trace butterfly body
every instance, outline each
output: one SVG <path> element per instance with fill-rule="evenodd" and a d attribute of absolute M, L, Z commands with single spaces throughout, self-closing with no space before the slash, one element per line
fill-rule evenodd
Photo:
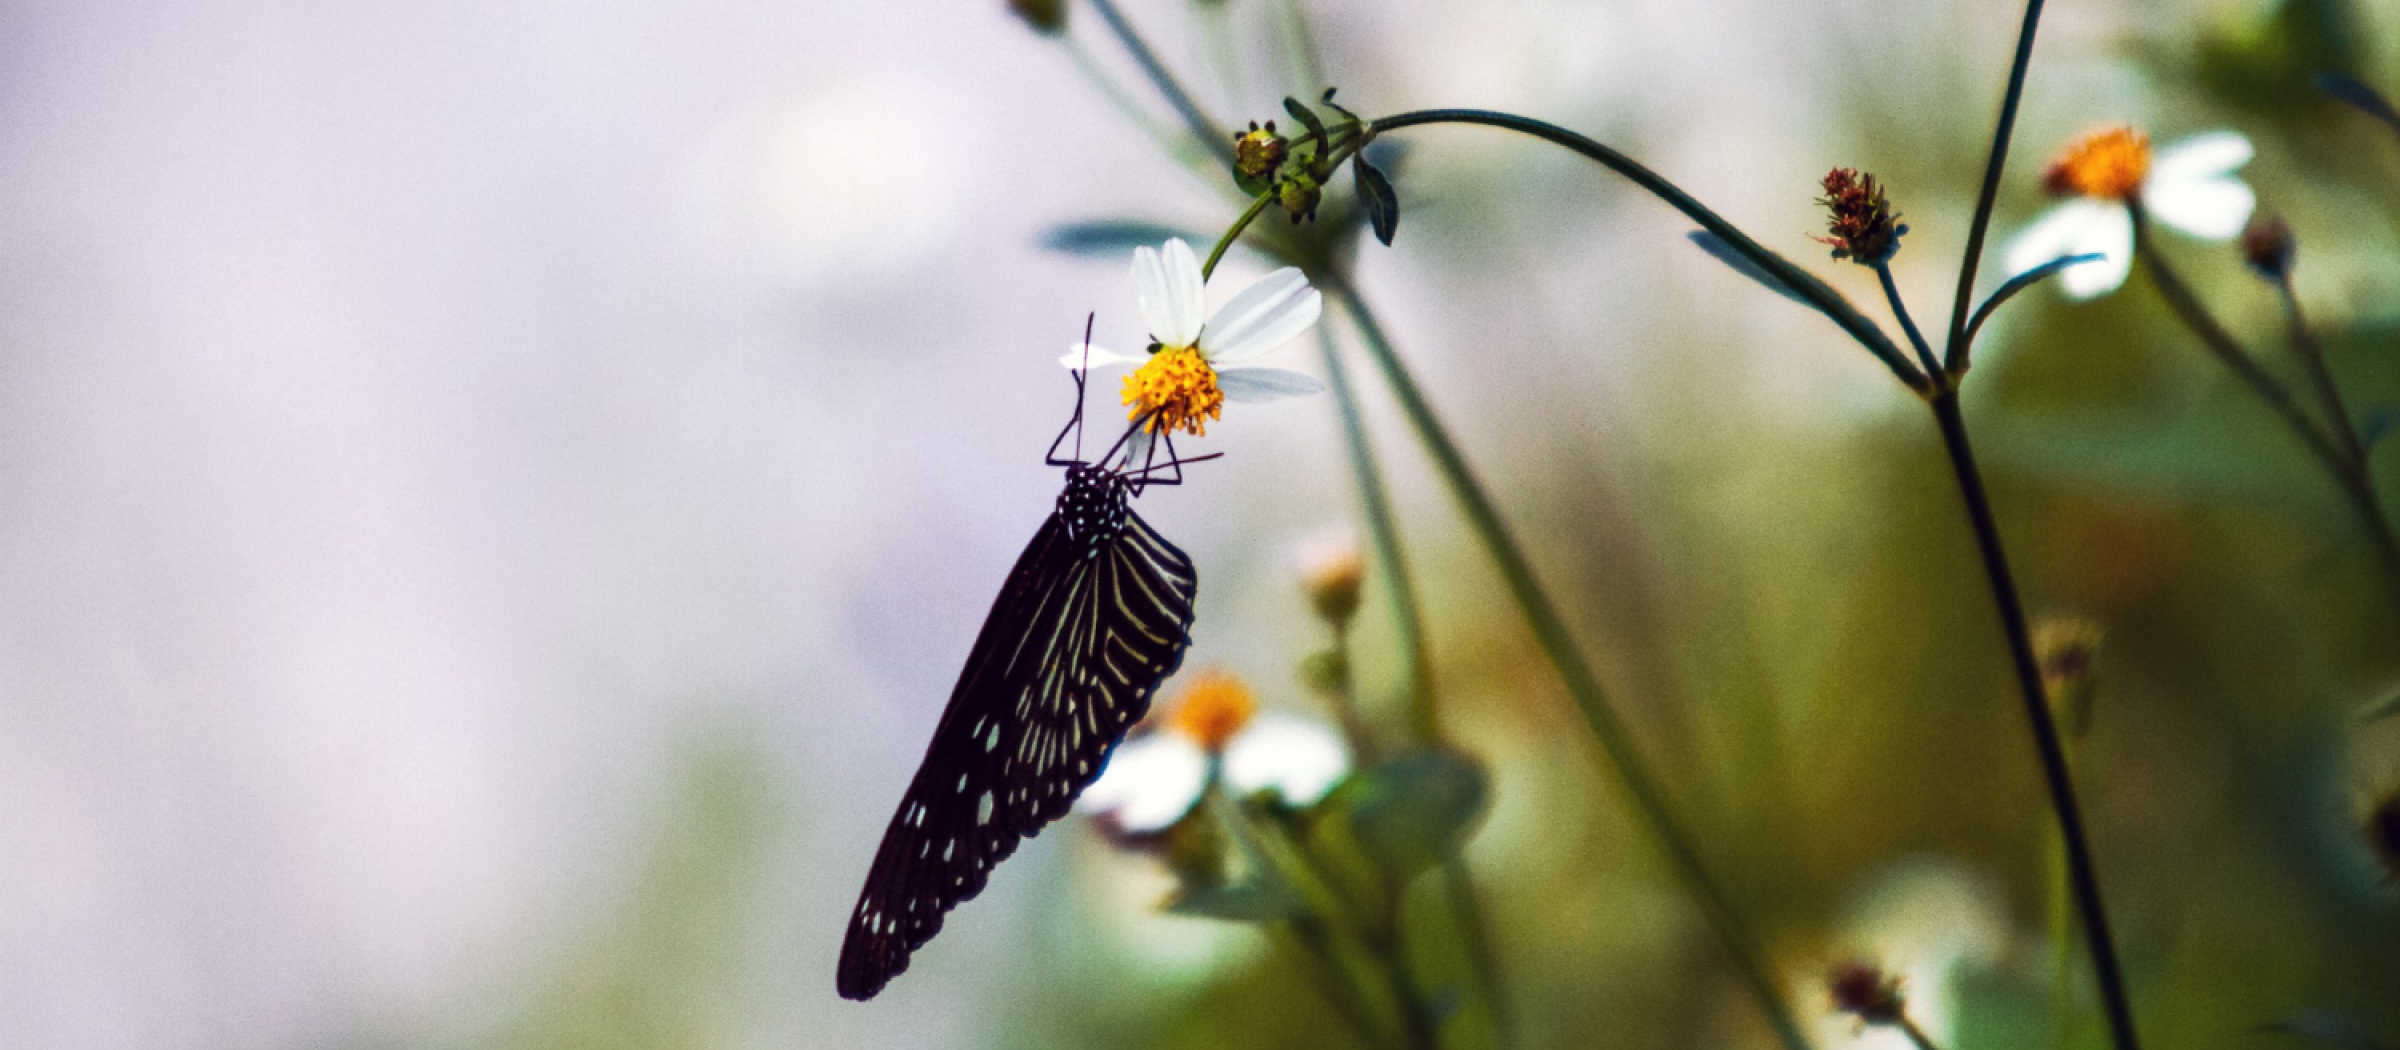
<path fill-rule="evenodd" d="M 837 990 L 846 998 L 867 1000 L 907 966 L 910 954 L 936 935 L 948 910 L 979 893 L 996 864 L 1066 811 L 1098 774 L 1118 741 L 1144 715 L 1159 684 L 1179 666 L 1187 647 L 1197 580 L 1190 560 L 1131 509 L 1130 499 L 1149 482 L 1145 472 L 1110 466 L 1067 461 L 1066 483 L 1053 510 L 1019 558 L 978 635 L 923 760 L 884 837 L 849 925 L 837 974 Z"/>

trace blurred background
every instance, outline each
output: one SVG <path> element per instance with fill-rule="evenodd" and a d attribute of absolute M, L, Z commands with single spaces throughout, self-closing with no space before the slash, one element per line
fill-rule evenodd
<path fill-rule="evenodd" d="M 1103 342 L 1140 342 L 1126 265 L 1044 251 L 1056 223 L 1132 216 L 1214 233 L 1234 214 L 1079 74 L 1077 51 L 1161 124 L 1169 117 L 1080 4 L 1063 41 L 1034 34 L 1001 3 L 28 2 L 0 10 L 0 1045 L 31 1048 L 1324 1046 L 1346 1036 L 1254 930 L 1154 914 L 1162 877 L 1070 818 L 1027 846 L 874 1003 L 835 999 L 833 960 L 865 868 L 1000 580 L 1058 490 L 1039 455 L 1070 405 L 1055 358 L 1094 310 Z M 1926 414 L 1838 330 L 1693 251 L 1680 218 L 1587 163 L 1488 131 L 1409 134 L 1398 247 L 1361 253 L 1363 286 L 1516 526 L 1698 837 L 1829 1048 L 1886 1040 L 1826 1011 L 1820 975 L 1853 951 L 1885 957 L 1954 1047 L 2056 1045 L 2045 929 L 2048 818 L 1974 551 Z M 2400 726 L 2355 717 L 2400 677 L 2400 623 L 2335 491 L 2267 412 L 2229 383 L 2139 280 L 2091 305 L 2036 290 L 1987 336 L 1969 398 L 2029 603 L 2106 630 L 2093 728 L 2078 749 L 2099 859 L 2150 1041 L 2179 1048 L 2289 1044 L 2262 1024 L 2334 1016 L 2400 1041 L 2400 907 L 2358 831 L 2369 803 L 2400 785 Z M 1826 168 L 1875 170 L 1914 228 L 1894 266 L 1921 319 L 1942 317 L 2019 12 L 1988 3 L 1300 0 L 1333 84 L 1362 113 L 1477 105 L 1555 119 L 1627 150 L 1863 302 L 1874 285 L 1806 239 Z M 1447 720 L 1496 776 L 1495 801 L 1471 847 L 1526 1046 L 1767 1046 L 1711 936 L 1627 817 L 1578 719 L 1371 375 L 1357 371 L 1429 601 Z M 2044 25 L 1996 237 L 2034 217 L 2045 156 L 2092 125 L 2134 121 L 2164 140 L 2231 126 L 2259 145 L 2246 177 L 2300 232 L 2299 288 L 2362 412 L 2400 404 L 2400 142 L 2308 86 L 2325 69 L 2400 88 L 2400 9 L 2363 0 L 2055 4 Z M 1294 543 L 1357 517 L 1330 401 L 1231 412 L 1187 486 L 1146 495 L 1141 512 L 1193 555 L 1204 579 L 1191 663 L 1246 675 L 1273 706 L 1322 716 L 1292 679 L 1314 628 L 1289 571 Z M 1126 9 L 1221 122 L 1265 119 L 1298 93 L 1278 47 L 1282 0 L 1127 0 Z M 2279 348 L 2275 300 L 2227 247 L 2162 239 L 2238 333 Z M 1380 716 L 1399 686 L 1386 619 L 1370 608 L 1360 670 Z M 2100 1045 L 2087 991 L 2064 1037 Z"/>

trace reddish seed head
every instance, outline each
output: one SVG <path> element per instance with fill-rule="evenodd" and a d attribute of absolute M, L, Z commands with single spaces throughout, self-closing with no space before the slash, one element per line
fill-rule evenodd
<path fill-rule="evenodd" d="M 1896 252 L 1907 227 L 1897 221 L 1900 215 L 1891 208 L 1883 186 L 1872 176 L 1847 167 L 1830 170 L 1821 183 L 1825 194 L 1816 201 L 1828 210 L 1827 235 L 1813 238 L 1834 248 L 1834 258 L 1845 258 L 1867 266 L 1880 265 Z"/>
<path fill-rule="evenodd" d="M 1836 1010 L 1854 1015 L 1866 1024 L 1896 1024 L 1904 1017 L 1904 998 L 1900 990 L 1900 978 L 1886 975 L 1877 965 L 1860 961 L 1853 961 L 1837 967 L 1828 986 Z"/>

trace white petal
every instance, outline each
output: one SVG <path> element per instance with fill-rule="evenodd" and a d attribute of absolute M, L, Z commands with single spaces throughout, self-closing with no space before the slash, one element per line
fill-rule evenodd
<path fill-rule="evenodd" d="M 1340 781 L 1348 769 L 1349 758 L 1343 741 L 1332 729 L 1310 720 L 1272 713 L 1261 715 L 1230 742 L 1224 756 L 1224 774 L 1227 785 L 1242 795 L 1272 789 L 1288 802 L 1300 806 L 1315 802 Z"/>
<path fill-rule="evenodd" d="M 1109 813 L 1124 830 L 1141 834 L 1161 830 L 1181 819 L 1198 799 L 1206 778 L 1207 757 L 1195 744 L 1176 733 L 1156 732 L 1122 743 L 1100 777 L 1082 795 L 1075 807 L 1086 812 Z"/>
<path fill-rule="evenodd" d="M 1147 360 L 1146 356 L 1128 355 L 1094 344 L 1088 345 L 1088 358 L 1086 344 L 1079 343 L 1071 346 L 1059 360 L 1062 365 L 1070 370 L 1089 369 L 1093 370 L 1121 365 L 1138 365 Z"/>
<path fill-rule="evenodd" d="M 1219 389 L 1228 401 L 1243 403 L 1265 402 L 1290 397 L 1311 395 L 1323 391 L 1323 384 L 1313 376 L 1290 370 L 1260 367 L 1221 369 L 1217 374 Z"/>
<path fill-rule="evenodd" d="M 2100 212 L 2117 206 L 2095 201 L 2076 199 L 2059 204 L 2015 235 L 2003 249 L 2002 266 L 2008 276 L 2014 277 L 2069 253 L 2068 249 L 2088 227 L 2096 221 Z"/>
<path fill-rule="evenodd" d="M 1309 286 L 1300 269 L 1286 267 L 1251 284 L 1216 312 L 1204 333 L 1204 356 L 1213 364 L 1237 364 L 1275 348 L 1306 331 L 1321 315 L 1322 296 Z"/>
<path fill-rule="evenodd" d="M 2130 270 L 2133 259 L 2133 233 L 2130 213 L 2122 207 L 2109 206 L 2069 244 L 2065 255 L 2095 254 L 2103 256 L 2101 260 L 2067 267 L 2056 276 L 2063 291 L 2072 299 L 2085 300 L 2110 292 L 2121 286 Z"/>
<path fill-rule="evenodd" d="M 2229 240 L 2239 235 L 2247 223 L 2255 204 L 2255 194 L 2245 183 L 2234 177 L 2211 177 L 2173 181 L 2154 178 L 2144 188 L 2143 201 L 2153 215 L 2166 224 L 2195 237 L 2217 241 Z"/>
<path fill-rule="evenodd" d="M 1205 318 L 1205 291 L 1199 265 L 1189 246 L 1178 237 L 1167 241 L 1159 254 L 1153 256 L 1157 268 L 1155 294 L 1151 288 L 1142 288 L 1142 310 L 1153 338 L 1168 346 L 1191 346 L 1199 338 Z M 1137 249 L 1137 266 L 1141 250 Z"/>
<path fill-rule="evenodd" d="M 2191 136 L 2154 154 L 2148 182 L 2185 181 L 2225 175 L 2243 166 L 2254 156 L 2254 150 L 2249 140 L 2238 132 L 2223 130 Z"/>
<path fill-rule="evenodd" d="M 1171 296 L 1166 278 L 1164 261 L 1158 251 L 1147 246 L 1135 247 L 1132 271 L 1138 306 L 1147 329 L 1154 339 L 1162 332 L 1172 328 Z"/>

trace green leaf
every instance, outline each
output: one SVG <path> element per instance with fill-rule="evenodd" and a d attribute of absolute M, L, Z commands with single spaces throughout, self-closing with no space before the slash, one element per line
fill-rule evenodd
<path fill-rule="evenodd" d="M 1482 814 L 1488 794 L 1488 779 L 1480 763 L 1470 756 L 1451 750 L 1429 749 L 1404 753 L 1348 779 L 1328 801 L 1346 815 L 1351 830 L 1364 853 L 1385 871 L 1404 879 L 1444 863 L 1462 848 Z"/>
<path fill-rule="evenodd" d="M 2400 688 L 2389 689 L 2384 697 L 2369 705 L 2359 716 L 2361 722 L 2371 723 L 2400 714 Z"/>
<path fill-rule="evenodd" d="M 1188 242 L 1207 243 L 1197 234 L 1162 223 L 1135 219 L 1103 219 L 1060 224 L 1051 227 L 1042 234 L 1041 244 L 1045 250 L 1072 255 L 1095 256 L 1113 256 L 1126 254 L 1139 245 L 1155 247 L 1170 238 L 1180 237 Z"/>
<path fill-rule="evenodd" d="M 1817 306 L 1714 233 L 1704 230 L 1696 230 L 1687 234 L 1687 239 L 1702 250 L 1738 273 L 1776 294 L 1812 309 Z"/>
<path fill-rule="evenodd" d="M 1279 882 L 1257 879 L 1214 886 L 1185 886 L 1171 899 L 1165 910 L 1173 914 L 1241 922 L 1274 922 L 1300 917 L 1306 913 L 1305 904 L 1297 894 Z"/>
<path fill-rule="evenodd" d="M 1320 155 L 1325 147 L 1327 134 L 1325 126 L 1317 114 L 1295 99 L 1287 96 L 1284 101 L 1284 107 L 1288 113 L 1308 130 Z"/>
<path fill-rule="evenodd" d="M 2308 1010 L 2294 1014 L 2286 1019 L 2261 1026 L 2258 1030 L 2263 1033 L 2283 1034 L 2354 1050 L 2385 1050 L 2385 1044 L 2364 1026 L 2344 1015 L 2329 1010 Z"/>
<path fill-rule="evenodd" d="M 2357 79 L 2341 73 L 2325 73 L 2316 78 L 2316 86 L 2327 94 L 2370 115 L 2396 130 L 2400 130 L 2400 113 L 2386 97 L 2372 87 Z"/>
<path fill-rule="evenodd" d="M 1362 155 L 1353 156 L 1351 161 L 1358 197 L 1365 205 L 1374 234 L 1380 242 L 1387 246 L 1391 246 L 1400 215 L 1400 207 L 1396 194 L 1387 178 Z"/>

